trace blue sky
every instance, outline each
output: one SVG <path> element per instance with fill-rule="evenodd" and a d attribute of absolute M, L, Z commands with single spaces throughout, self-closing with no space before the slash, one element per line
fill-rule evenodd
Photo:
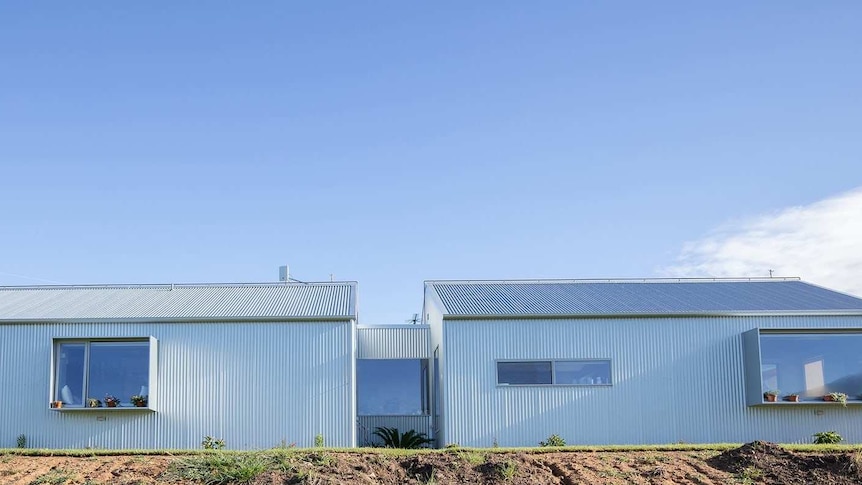
<path fill-rule="evenodd" d="M 277 280 L 277 266 L 288 263 L 295 278 L 359 280 L 361 322 L 399 324 L 421 309 L 423 279 L 647 277 L 669 275 L 763 276 L 768 268 L 853 291 L 853 281 L 830 279 L 862 264 L 854 249 L 862 243 L 862 156 L 862 5 L 857 1 L 696 3 L 688 2 L 272 2 L 137 2 L 5 2 L 0 5 L 0 284 L 79 283 L 244 282 Z M 788 235 L 803 249 L 755 258 L 716 250 Z M 826 244 L 848 250 L 812 263 Z M 802 208 L 813 210 L 806 225 L 791 216 Z M 845 217 L 821 217 L 824 206 Z"/>

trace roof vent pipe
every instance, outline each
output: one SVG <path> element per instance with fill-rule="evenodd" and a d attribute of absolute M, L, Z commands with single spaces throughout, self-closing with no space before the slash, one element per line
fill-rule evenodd
<path fill-rule="evenodd" d="M 288 265 L 284 265 L 279 267 L 279 281 L 282 282 L 286 283 L 290 281 L 289 267 Z"/>

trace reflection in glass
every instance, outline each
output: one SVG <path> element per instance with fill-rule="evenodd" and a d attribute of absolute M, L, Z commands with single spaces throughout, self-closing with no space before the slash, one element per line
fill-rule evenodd
<path fill-rule="evenodd" d="M 90 346 L 88 392 L 88 396 L 101 400 L 108 394 L 118 397 L 122 403 L 128 404 L 131 396 L 140 394 L 147 395 L 147 390 L 149 366 L 149 346 L 147 342 L 92 342 Z"/>
<path fill-rule="evenodd" d="M 785 395 L 794 393 L 806 398 L 814 399 L 833 392 L 847 393 L 849 399 L 859 399 L 862 390 L 862 334 L 848 333 L 820 334 L 809 333 L 803 334 L 776 334 L 762 333 L 760 337 L 763 391 L 778 389 Z"/>
<path fill-rule="evenodd" d="M 611 383 L 610 374 L 610 361 L 555 361 L 554 365 L 555 377 L 555 384 L 562 385 L 568 384 L 583 385 L 607 385 Z"/>
<path fill-rule="evenodd" d="M 84 377 L 85 347 L 85 343 L 63 343 L 58 346 L 56 356 L 57 360 L 56 381 L 54 399 L 58 401 L 62 401 L 67 405 L 81 405 L 84 400 L 83 392 L 84 388 Z"/>
<path fill-rule="evenodd" d="M 497 362 L 497 374 L 498 384 L 525 385 L 548 384 L 552 384 L 551 361 L 527 361 L 523 362 Z"/>
<path fill-rule="evenodd" d="M 358 415 L 418 415 L 427 414 L 427 359 L 358 359 L 356 368 L 357 380 L 357 399 Z"/>

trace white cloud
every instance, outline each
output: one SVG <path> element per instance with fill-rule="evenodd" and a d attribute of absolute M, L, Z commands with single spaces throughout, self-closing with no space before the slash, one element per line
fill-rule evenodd
<path fill-rule="evenodd" d="M 662 270 L 664 276 L 683 277 L 733 277 L 768 276 L 768 269 L 774 270 L 776 276 L 799 276 L 809 282 L 862 296 L 862 188 L 850 192 L 805 206 L 788 208 L 775 213 L 725 225 L 703 239 L 686 243 L 675 264 Z"/>

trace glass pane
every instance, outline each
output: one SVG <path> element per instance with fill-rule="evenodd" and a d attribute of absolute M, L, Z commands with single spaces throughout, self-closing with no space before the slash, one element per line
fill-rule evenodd
<path fill-rule="evenodd" d="M 795 394 L 809 398 L 820 398 L 824 395 L 833 392 L 847 393 L 849 399 L 860 399 L 862 388 L 862 334 L 762 334 L 760 338 L 761 346 L 761 362 L 763 390 L 779 390 L 782 395 Z"/>
<path fill-rule="evenodd" d="M 497 362 L 497 376 L 499 384 L 552 384 L 551 367 L 551 361 L 534 361 L 532 362 Z"/>
<path fill-rule="evenodd" d="M 611 383 L 610 374 L 610 361 L 555 361 L 555 384 L 564 385 L 574 384 L 575 385 L 607 385 Z"/>
<path fill-rule="evenodd" d="M 130 399 L 132 395 L 148 395 L 149 353 L 149 342 L 92 342 L 90 346 L 88 396 L 104 401 L 105 395 L 109 394 L 119 398 L 123 406 L 131 406 Z"/>
<path fill-rule="evenodd" d="M 85 343 L 62 343 L 57 346 L 57 361 L 55 395 L 54 400 L 63 401 L 65 405 L 82 405 L 84 401 L 83 390 L 84 377 L 85 347 Z"/>
<path fill-rule="evenodd" d="M 422 407 L 422 362 L 417 359 L 358 359 L 357 364 L 357 397 L 358 415 L 423 415 Z"/>

